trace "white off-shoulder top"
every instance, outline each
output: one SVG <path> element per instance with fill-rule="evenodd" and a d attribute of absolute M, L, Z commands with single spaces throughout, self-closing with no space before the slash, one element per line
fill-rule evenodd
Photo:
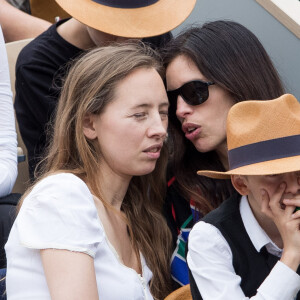
<path fill-rule="evenodd" d="M 108 240 L 97 212 L 93 197 L 86 184 L 75 175 L 68 173 L 61 173 L 46 177 L 37 184 L 24 200 L 23 204 L 10 233 L 8 241 L 5 247 L 7 258 L 7 272 L 6 283 L 8 300 L 20 299 L 25 300 L 51 300 L 40 256 L 40 249 L 62 249 L 86 253 L 94 259 L 94 263 L 99 296 L 100 300 L 153 300 L 149 288 L 149 282 L 152 277 L 152 273 L 146 264 L 144 257 L 141 254 L 142 276 L 132 269 L 122 264 L 115 250 Z"/>

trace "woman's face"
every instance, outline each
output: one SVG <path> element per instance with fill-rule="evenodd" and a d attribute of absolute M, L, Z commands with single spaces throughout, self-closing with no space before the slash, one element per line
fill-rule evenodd
<path fill-rule="evenodd" d="M 206 152 L 214 150 L 220 155 L 226 155 L 227 148 L 226 141 L 226 119 L 229 110 L 234 103 L 234 101 L 227 91 L 215 84 L 208 87 L 209 91 L 209 97 L 204 103 L 194 106 L 187 104 L 179 94 L 177 100 L 177 106 L 176 115 L 182 125 L 182 129 L 185 135 L 185 137 L 191 141 L 199 152 Z M 201 72 L 191 59 L 183 55 L 179 55 L 168 66 L 166 72 L 167 90 L 173 90 L 178 88 L 189 81 L 196 80 L 209 81 L 209 78 L 205 78 Z"/>
<path fill-rule="evenodd" d="M 165 138 L 168 124 L 168 100 L 163 82 L 160 76 L 154 68 L 148 69 L 144 68 L 135 70 L 119 83 L 115 91 L 114 99 L 108 104 L 100 115 L 91 115 L 94 134 L 94 139 L 98 139 L 101 151 L 101 157 L 100 166 L 102 170 L 106 169 L 122 176 L 135 176 L 148 174 L 154 170 L 158 158 Z"/>

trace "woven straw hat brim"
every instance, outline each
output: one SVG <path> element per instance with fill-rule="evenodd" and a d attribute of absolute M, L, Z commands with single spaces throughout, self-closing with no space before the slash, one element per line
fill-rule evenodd
<path fill-rule="evenodd" d="M 117 36 L 132 38 L 142 38 L 160 35 L 172 30 L 181 24 L 189 15 L 195 6 L 196 0 L 161 0 L 153 4 L 146 7 L 131 9 L 116 8 L 103 5 L 90 0 L 55 0 L 67 13 L 82 23 L 88 26 L 103 32 Z"/>
<path fill-rule="evenodd" d="M 225 172 L 207 171 L 209 170 L 198 171 L 197 174 L 212 178 L 219 179 L 229 179 L 231 175 L 269 175 L 292 172 L 300 171 L 300 156 L 295 156 L 273 160 L 267 161 L 262 162 L 241 167 Z"/>

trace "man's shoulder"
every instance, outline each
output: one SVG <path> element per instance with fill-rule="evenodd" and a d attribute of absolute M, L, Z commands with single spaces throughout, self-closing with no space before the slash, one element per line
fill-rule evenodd
<path fill-rule="evenodd" d="M 46 55 L 45 51 L 46 49 L 46 52 L 51 51 L 51 50 L 53 46 L 53 41 L 54 37 L 52 33 L 53 30 L 56 30 L 54 25 L 51 26 L 51 27 L 40 35 L 35 38 L 24 47 L 20 52 L 17 62 L 17 68 L 21 65 L 34 63 L 36 61 L 40 60 L 40 58 L 45 56 Z"/>
<path fill-rule="evenodd" d="M 32 66 L 39 65 L 37 66 L 48 65 L 52 68 L 56 68 L 64 64 L 77 55 L 82 51 L 69 43 L 60 36 L 57 32 L 57 24 L 53 24 L 50 28 L 40 35 L 34 39 L 23 48 L 20 53 L 17 60 L 16 69 L 17 69 L 23 66 Z"/>

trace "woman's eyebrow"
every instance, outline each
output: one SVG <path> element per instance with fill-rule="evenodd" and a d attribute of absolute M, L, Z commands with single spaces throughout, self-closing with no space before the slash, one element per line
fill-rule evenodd
<path fill-rule="evenodd" d="M 132 107 L 133 109 L 140 108 L 147 108 L 153 106 L 147 103 L 142 103 L 144 104 L 139 104 Z"/>
<path fill-rule="evenodd" d="M 132 107 L 132 109 L 143 108 L 149 108 L 153 106 L 152 102 L 151 104 L 149 103 L 142 103 L 144 104 L 139 104 Z M 162 102 L 164 103 L 159 104 L 159 108 L 166 106 L 168 107 L 169 106 L 169 102 L 167 100 L 166 102 Z"/>

